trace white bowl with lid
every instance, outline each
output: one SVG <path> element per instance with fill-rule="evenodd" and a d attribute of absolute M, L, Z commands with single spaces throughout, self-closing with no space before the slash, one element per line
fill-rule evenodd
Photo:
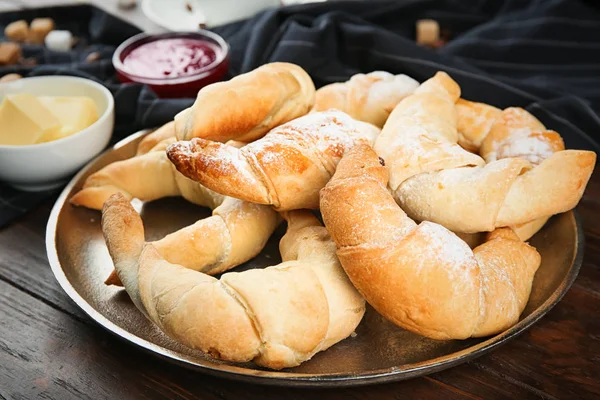
<path fill-rule="evenodd" d="M 109 90 L 99 83 L 83 78 L 67 76 L 42 76 L 21 79 L 14 81 L 0 84 L 0 104 L 6 95 L 21 93 L 26 93 L 38 96 L 85 96 L 92 99 L 97 108 L 98 120 L 87 128 L 61 139 L 44 143 L 18 146 L 12 145 L 0 145 L 0 180 L 22 190 L 31 191 L 41 191 L 61 186 L 76 172 L 102 151 L 108 144 L 114 128 L 114 99 Z"/>

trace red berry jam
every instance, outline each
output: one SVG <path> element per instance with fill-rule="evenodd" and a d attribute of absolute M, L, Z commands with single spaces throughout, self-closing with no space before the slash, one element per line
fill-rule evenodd
<path fill-rule="evenodd" d="M 222 80 L 227 73 L 229 61 L 228 53 L 229 47 L 223 39 L 214 33 L 201 30 L 197 32 L 153 34 L 139 34 L 127 40 L 118 47 L 113 57 L 113 62 L 120 82 L 135 82 L 147 85 L 160 97 L 167 98 L 186 98 L 195 97 L 200 89 L 205 86 Z"/>
<path fill-rule="evenodd" d="M 202 40 L 187 38 L 174 38 L 153 41 L 140 45 L 125 56 L 123 63 L 125 70 L 138 76 L 149 78 L 174 78 L 193 75 L 215 62 L 219 48 L 214 44 Z"/>

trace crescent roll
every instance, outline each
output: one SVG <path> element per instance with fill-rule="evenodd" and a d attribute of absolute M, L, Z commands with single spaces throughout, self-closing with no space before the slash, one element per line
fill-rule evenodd
<path fill-rule="evenodd" d="M 235 77 L 228 81 L 211 84 L 201 89 L 193 105 L 175 116 L 175 132 L 178 140 L 189 140 L 196 137 L 222 142 L 234 139 L 243 142 L 250 142 L 263 136 L 272 128 L 308 113 L 314 102 L 315 88 L 311 78 L 301 67 L 288 63 L 277 62 L 264 65 L 250 72 Z"/>

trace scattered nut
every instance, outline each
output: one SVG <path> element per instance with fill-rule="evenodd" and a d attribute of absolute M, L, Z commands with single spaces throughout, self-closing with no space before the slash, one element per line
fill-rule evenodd
<path fill-rule="evenodd" d="M 0 77 L 0 83 L 3 83 L 15 81 L 22 78 L 22 76 L 18 74 L 14 73 L 4 75 L 1 79 Z"/>
<path fill-rule="evenodd" d="M 30 27 L 29 33 L 28 42 L 35 44 L 43 44 L 46 37 L 48 33 L 52 31 L 55 27 L 54 20 L 50 18 L 36 18 L 31 22 Z"/>
<path fill-rule="evenodd" d="M 12 41 L 17 42 L 24 42 L 27 40 L 29 33 L 29 27 L 28 23 L 24 20 L 18 20 L 7 25 L 4 31 L 6 38 Z"/>
<path fill-rule="evenodd" d="M 87 55 L 86 60 L 85 58 L 86 63 L 92 63 L 98 61 L 100 58 L 100 53 L 98 52 L 92 52 Z"/>
<path fill-rule="evenodd" d="M 0 66 L 13 65 L 17 63 L 20 59 L 22 54 L 20 45 L 12 42 L 4 42 L 0 44 Z"/>

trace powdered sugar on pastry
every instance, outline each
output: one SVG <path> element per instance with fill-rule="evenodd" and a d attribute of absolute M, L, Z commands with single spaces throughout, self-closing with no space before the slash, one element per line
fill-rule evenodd
<path fill-rule="evenodd" d="M 572 176 L 556 171 L 545 176 L 528 173 L 515 177 L 515 173 L 524 172 L 529 168 L 507 167 L 504 180 L 490 164 L 503 159 L 522 159 L 537 165 L 565 147 L 557 132 L 546 130 L 543 124 L 522 108 L 508 108 L 502 111 L 488 105 L 461 100 L 455 105 L 460 90 L 457 85 L 447 74 L 439 73 L 425 82 L 393 110 L 373 148 L 390 168 L 389 184 L 397 201 L 411 217 L 417 220 L 438 222 L 457 232 L 471 233 L 493 230 L 498 227 L 523 224 L 567 210 L 581 198 L 585 184 L 570 191 L 573 181 L 587 182 L 592 172 L 591 163 L 596 158 L 593 152 L 577 151 L 577 158 L 566 154 L 559 158 L 576 163 L 562 168 L 574 172 Z M 465 180 L 444 183 L 440 177 L 448 171 L 466 167 L 483 167 L 482 172 L 471 176 L 482 179 L 472 184 L 477 190 L 468 187 Z M 472 151 L 479 150 L 481 157 L 465 150 L 458 145 L 457 125 L 460 121 L 462 140 Z M 403 183 L 426 174 L 432 179 L 418 179 L 408 186 Z M 545 199 L 543 194 L 551 195 L 551 200 Z M 457 119 L 457 108 L 461 114 Z"/>
<path fill-rule="evenodd" d="M 534 275 L 540 263 L 540 256 L 535 250 L 523 242 L 510 230 L 488 236 L 486 242 L 472 251 L 465 242 L 441 225 L 426 221 L 411 229 L 414 223 L 394 202 L 383 186 L 387 183 L 384 167 L 377 165 L 377 156 L 367 146 L 357 146 L 344 156 L 334 176 L 322 192 L 321 209 L 324 221 L 337 246 L 340 260 L 349 277 L 366 299 L 377 311 L 402 328 L 435 339 L 460 339 L 490 335 L 501 331 L 515 323 L 526 302 L 521 303 L 519 299 L 528 297 Z M 409 227 L 404 233 L 382 243 L 380 237 L 390 237 L 390 230 L 402 231 L 403 227 Z M 370 215 L 388 217 L 383 224 L 380 218 L 369 218 Z M 518 269 L 514 269 L 514 260 L 523 260 Z M 369 203 L 364 201 L 368 194 L 374 200 Z M 382 184 L 374 185 L 372 180 L 376 180 Z M 346 228 L 358 225 L 353 231 Z M 362 208 L 353 212 L 349 211 L 358 207 Z"/>
<path fill-rule="evenodd" d="M 376 71 L 366 74 L 357 74 L 353 76 L 346 82 L 327 85 L 316 91 L 315 104 L 312 111 L 323 111 L 334 108 L 341 110 L 357 120 L 367 122 L 379 127 L 383 126 L 393 108 L 403 99 L 414 91 L 418 86 L 418 82 L 405 75 L 395 75 L 382 71 Z"/>
<path fill-rule="evenodd" d="M 486 160 L 489 162 L 499 159 L 514 157 L 524 158 L 535 164 L 540 163 L 554 153 L 558 151 L 564 150 L 564 144 L 558 134 L 553 131 L 547 131 L 535 132 L 524 126 L 523 128 L 511 130 L 510 135 L 502 142 L 495 143 L 493 147 L 496 150 L 486 154 Z"/>
<path fill-rule="evenodd" d="M 466 151 L 455 143 L 449 142 L 439 135 L 431 134 L 429 130 L 419 124 L 419 120 L 413 117 L 402 117 L 394 120 L 402 130 L 402 134 L 396 134 L 391 130 L 384 130 L 377 140 L 375 147 L 376 152 L 384 159 L 393 172 L 390 176 L 390 188 L 395 191 L 402 182 L 416 174 L 448 168 L 456 168 L 471 165 L 483 165 L 485 161 L 478 156 Z"/>
<path fill-rule="evenodd" d="M 378 128 L 370 124 L 358 121 L 338 110 L 329 111 L 312 113 L 273 129 L 265 137 L 239 149 L 200 139 L 194 139 L 188 144 L 180 142 L 168 147 L 168 155 L 179 171 L 188 177 L 222 194 L 261 204 L 271 204 L 281 211 L 304 208 L 318 208 L 318 191 L 327 183 L 343 153 L 357 143 L 365 143 L 372 144 L 379 132 Z"/>
<path fill-rule="evenodd" d="M 394 75 L 387 73 L 380 72 L 369 73 L 368 75 L 381 79 L 372 84 L 371 88 L 368 93 L 367 102 L 374 104 L 382 104 L 384 108 L 389 113 L 400 101 L 413 92 L 419 85 L 417 81 L 404 74 Z"/>
<path fill-rule="evenodd" d="M 498 159 L 513 157 L 519 157 L 527 160 L 534 164 L 538 164 L 542 161 L 550 156 L 554 152 L 552 146 L 549 142 L 537 139 L 537 137 L 527 136 L 513 139 L 509 142 L 499 146 L 495 154 Z M 493 161 L 493 157 L 490 157 L 488 161 Z"/>
<path fill-rule="evenodd" d="M 417 228 L 420 234 L 428 237 L 428 242 L 429 246 L 423 250 L 428 252 L 430 256 L 437 257 L 445 263 L 449 264 L 455 267 L 447 272 L 454 274 L 463 274 L 462 276 L 453 276 L 452 278 L 464 280 L 467 278 L 464 274 L 470 275 L 477 266 L 472 252 L 468 245 L 453 233 L 441 225 L 424 221 Z"/>

